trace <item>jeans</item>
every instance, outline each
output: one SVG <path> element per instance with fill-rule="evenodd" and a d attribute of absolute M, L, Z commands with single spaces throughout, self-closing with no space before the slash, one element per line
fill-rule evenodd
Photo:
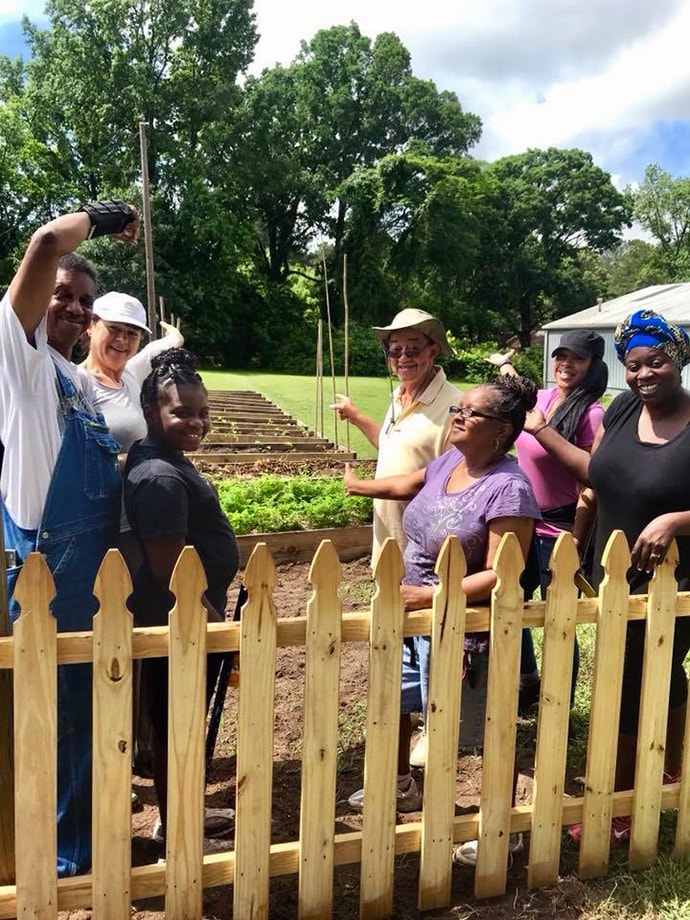
<path fill-rule="evenodd" d="M 13 594 L 22 563 L 31 551 L 43 553 L 53 578 L 56 592 L 50 611 L 56 617 L 58 633 L 92 629 L 93 614 L 98 610 L 93 588 L 98 569 L 107 550 L 116 543 L 119 522 L 121 485 L 117 457 L 120 447 L 99 419 L 91 418 L 74 406 L 72 382 L 57 371 L 65 398 L 63 405 L 65 431 L 49 488 L 40 527 L 34 530 L 19 527 L 2 504 L 6 546 L 16 550 L 19 564 L 7 572 L 11 621 L 15 621 L 21 613 Z M 92 664 L 58 665 L 58 788 L 57 792 L 58 876 L 65 877 L 88 871 L 91 862 Z"/>
<path fill-rule="evenodd" d="M 551 580 L 551 572 L 549 568 L 549 561 L 556 541 L 556 537 L 550 537 L 535 535 L 532 542 L 523 578 L 523 584 L 526 599 L 530 599 L 538 586 L 541 590 L 542 598 L 546 596 L 545 592 Z M 521 662 L 520 671 L 522 677 L 538 675 L 538 667 L 535 655 L 532 634 L 528 627 L 522 630 Z M 580 654 L 578 641 L 575 636 L 571 689 L 570 708 L 574 705 L 576 684 L 579 671 Z"/>

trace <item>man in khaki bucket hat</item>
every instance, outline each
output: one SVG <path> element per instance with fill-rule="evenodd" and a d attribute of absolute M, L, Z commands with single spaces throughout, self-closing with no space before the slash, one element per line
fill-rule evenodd
<path fill-rule="evenodd" d="M 443 452 L 449 427 L 449 408 L 460 400 L 460 391 L 448 381 L 442 368 L 435 363 L 438 356 L 449 356 L 453 354 L 441 321 L 424 310 L 407 308 L 397 313 L 389 325 L 373 328 L 384 349 L 390 373 L 398 378 L 399 384 L 391 394 L 391 402 L 382 425 L 367 416 L 348 397 L 337 394 L 337 401 L 331 406 L 340 416 L 356 425 L 378 451 L 376 478 L 415 471 L 424 467 Z M 374 505 L 372 564 L 385 539 L 390 536 L 397 541 L 402 551 L 407 543 L 401 522 L 406 503 L 376 499 Z"/>

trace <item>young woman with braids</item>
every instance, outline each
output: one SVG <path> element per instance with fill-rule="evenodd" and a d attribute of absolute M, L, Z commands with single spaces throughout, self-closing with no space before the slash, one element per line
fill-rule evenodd
<path fill-rule="evenodd" d="M 152 371 L 142 384 L 141 403 L 147 425 L 147 436 L 130 448 L 125 469 L 124 484 L 125 509 L 132 530 L 139 543 L 144 561 L 135 578 L 131 604 L 136 626 L 166 625 L 173 598 L 169 591 L 169 583 L 180 552 L 187 544 L 195 547 L 202 563 L 208 586 L 203 601 L 209 620 L 223 621 L 227 590 L 238 569 L 239 557 L 235 536 L 220 506 L 215 490 L 184 455 L 199 448 L 209 429 L 208 393 L 198 373 L 195 357 L 184 349 L 174 348 L 152 358 Z M 168 661 L 163 658 L 145 659 L 142 676 L 153 728 L 154 778 L 160 812 L 160 823 L 154 831 L 154 839 L 164 840 L 167 811 L 167 725 Z M 208 703 L 221 661 L 217 656 L 208 656 Z M 207 836 L 221 836 L 229 830 L 228 821 L 217 821 L 206 823 Z"/>
<path fill-rule="evenodd" d="M 503 377 L 495 382 L 479 386 L 462 394 L 459 406 L 450 407 L 453 419 L 448 442 L 453 446 L 421 471 L 372 480 L 359 480 L 348 466 L 345 477 L 347 493 L 397 500 L 410 500 L 402 520 L 408 542 L 403 555 L 404 575 L 400 590 L 407 610 L 430 608 L 437 579 L 434 568 L 445 538 L 453 534 L 461 542 L 468 568 L 462 587 L 471 603 L 487 601 L 496 582 L 493 561 L 503 534 L 515 532 L 526 557 L 539 511 L 530 483 L 514 458 L 507 456 L 524 424 L 526 412 L 536 404 L 536 387 L 531 381 L 518 377 Z M 414 637 L 414 653 L 406 643 L 403 653 L 402 695 L 399 743 L 397 809 L 403 813 L 420 809 L 421 797 L 409 768 L 410 712 L 426 711 L 430 662 L 430 636 Z M 488 634 L 476 633 L 465 636 L 465 663 L 467 673 L 472 673 L 481 684 L 487 672 Z M 468 727 L 476 733 L 474 743 L 481 746 L 483 737 L 485 697 L 470 716 L 467 705 L 472 703 L 471 689 L 464 689 L 460 737 Z M 470 866 L 476 857 L 476 844 L 467 842 L 456 853 L 456 861 Z M 349 805 L 360 812 L 364 805 L 362 789 L 350 796 Z M 512 852 L 522 848 L 518 836 L 511 843 Z"/>
<path fill-rule="evenodd" d="M 544 422 L 569 442 L 590 453 L 605 410 L 599 401 L 606 389 L 609 369 L 603 360 L 604 339 L 591 330 L 572 330 L 566 332 L 552 353 L 555 387 L 537 391 L 537 408 L 544 415 Z M 528 598 L 540 586 L 543 595 L 551 579 L 549 560 L 557 538 L 564 531 L 572 531 L 577 539 L 586 537 L 594 504 L 592 490 L 584 490 L 578 480 L 527 431 L 523 431 L 516 440 L 518 463 L 531 482 L 541 510 L 542 520 L 536 524 L 535 537 L 525 572 L 524 585 Z M 521 668 L 520 710 L 523 714 L 539 699 L 540 681 L 531 632 L 526 628 L 523 632 Z M 502 375 L 517 374 L 510 360 L 512 353 L 491 355 L 487 360 L 499 367 Z M 579 647 L 576 639 L 573 666 L 571 706 L 573 701 L 579 666 Z"/>

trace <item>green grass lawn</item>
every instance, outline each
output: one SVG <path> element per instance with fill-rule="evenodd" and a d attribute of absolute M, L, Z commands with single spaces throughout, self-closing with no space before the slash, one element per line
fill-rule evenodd
<path fill-rule="evenodd" d="M 321 431 L 321 422 L 316 417 L 316 383 L 314 377 L 272 374 L 258 372 L 204 371 L 202 375 L 207 387 L 212 390 L 241 389 L 251 389 L 259 392 L 313 430 Z M 375 420 L 382 421 L 390 401 L 390 386 L 387 378 L 362 377 L 350 379 L 350 396 L 360 409 Z M 347 424 L 339 421 L 335 430 L 335 413 L 328 408 L 332 401 L 333 388 L 330 378 L 324 379 L 323 414 L 323 435 L 343 447 L 347 445 Z M 354 425 L 349 425 L 350 449 L 355 451 L 359 459 L 371 460 L 376 458 L 376 450 L 364 437 Z M 336 378 L 335 392 L 344 393 L 344 378 Z M 455 382 L 459 388 L 468 389 L 473 385 Z"/>

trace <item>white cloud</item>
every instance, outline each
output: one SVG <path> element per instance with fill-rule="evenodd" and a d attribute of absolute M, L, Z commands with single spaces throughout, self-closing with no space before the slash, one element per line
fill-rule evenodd
<path fill-rule="evenodd" d="M 6 21 L 19 20 L 26 14 L 30 19 L 44 18 L 45 0 L 0 0 L 0 22 Z"/>

